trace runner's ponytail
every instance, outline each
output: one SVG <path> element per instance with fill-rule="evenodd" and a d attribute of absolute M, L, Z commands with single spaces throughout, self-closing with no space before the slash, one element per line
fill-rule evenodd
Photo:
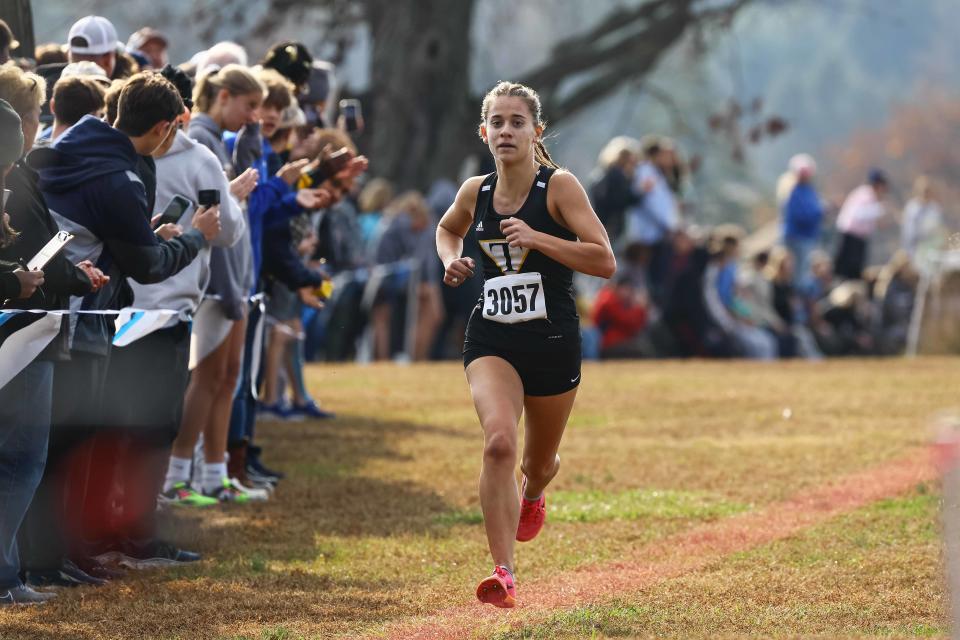
<path fill-rule="evenodd" d="M 552 159 L 542 140 L 538 139 L 535 143 L 534 156 L 535 161 L 540 164 L 558 170 L 562 168 Z"/>

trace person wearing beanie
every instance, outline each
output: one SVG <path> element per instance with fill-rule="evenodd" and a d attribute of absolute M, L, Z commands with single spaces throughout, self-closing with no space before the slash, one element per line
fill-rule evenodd
<path fill-rule="evenodd" d="M 286 41 L 273 46 L 268 52 L 261 65 L 266 68 L 274 69 L 289 80 L 298 88 L 304 87 L 309 82 L 313 66 L 313 59 L 307 48 L 300 42 Z"/>

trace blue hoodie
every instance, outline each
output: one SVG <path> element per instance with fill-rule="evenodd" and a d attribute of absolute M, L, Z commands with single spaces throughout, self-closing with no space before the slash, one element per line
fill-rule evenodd
<path fill-rule="evenodd" d="M 784 206 L 784 238 L 789 239 L 795 239 L 816 240 L 819 235 L 823 214 L 823 206 L 817 194 L 812 185 L 806 182 L 799 182 L 791 192 Z"/>
<path fill-rule="evenodd" d="M 193 228 L 171 241 L 160 241 L 149 226 L 148 198 L 143 182 L 137 173 L 138 154 L 126 135 L 93 116 L 86 116 L 62 135 L 53 146 L 36 150 L 29 155 L 29 164 L 39 172 L 39 187 L 58 226 L 76 236 L 63 250 L 72 264 L 88 259 L 112 279 L 101 291 L 71 300 L 70 310 L 120 309 L 133 299 L 126 277 L 146 285 L 159 282 L 182 270 L 206 244 L 201 232 Z M 71 348 L 100 355 L 108 354 L 113 334 L 113 323 L 103 316 L 71 315 Z"/>
<path fill-rule="evenodd" d="M 275 175 L 275 170 L 271 171 L 272 166 L 280 164 L 276 154 L 266 139 L 261 137 L 261 154 L 249 165 L 258 170 L 258 183 L 248 198 L 248 217 L 253 253 L 254 279 L 258 281 L 263 261 L 264 228 L 277 224 L 286 224 L 301 213 L 302 209 L 296 201 L 297 190 Z M 227 131 L 224 135 L 224 141 L 229 151 L 233 154 L 239 135 Z"/>

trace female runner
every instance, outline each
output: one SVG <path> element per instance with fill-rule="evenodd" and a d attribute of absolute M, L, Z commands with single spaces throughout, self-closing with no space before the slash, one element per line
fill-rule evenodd
<path fill-rule="evenodd" d="M 503 608 L 515 607 L 514 541 L 529 541 L 538 534 L 546 518 L 544 490 L 559 470 L 558 448 L 581 378 L 580 332 L 572 286 L 573 270 L 609 279 L 617 267 L 607 234 L 576 177 L 553 163 L 541 140 L 544 129 L 539 98 L 532 88 L 502 81 L 484 97 L 479 134 L 494 156 L 497 172 L 468 179 L 461 187 L 455 201 L 440 221 L 437 233 L 438 253 L 445 267 L 444 283 L 455 288 L 474 275 L 475 263 L 471 258 L 461 257 L 465 235 L 473 224 L 482 253 L 484 292 L 468 322 L 463 354 L 466 376 L 484 434 L 484 448 L 479 494 L 495 572 L 476 587 L 478 600 Z M 518 423 L 524 412 L 526 433 L 521 465 L 523 485 L 519 496 L 515 475 Z"/>

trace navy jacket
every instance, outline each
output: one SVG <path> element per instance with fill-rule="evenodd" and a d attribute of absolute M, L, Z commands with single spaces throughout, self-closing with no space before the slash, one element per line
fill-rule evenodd
<path fill-rule="evenodd" d="M 262 275 L 266 277 L 278 280 L 292 290 L 296 290 L 307 286 L 318 287 L 323 283 L 323 275 L 317 271 L 309 268 L 303 264 L 303 260 L 296 251 L 290 221 L 286 221 L 282 224 L 269 225 L 264 231 L 262 241 L 263 256 Z"/>
<path fill-rule="evenodd" d="M 63 250 L 72 264 L 88 258 L 112 280 L 98 292 L 71 300 L 70 310 L 120 309 L 134 300 L 126 277 L 143 284 L 158 283 L 184 268 L 206 244 L 201 233 L 193 228 L 171 241 L 160 241 L 149 226 L 148 194 L 138 171 L 139 156 L 127 136 L 93 116 L 86 116 L 59 138 L 52 147 L 32 151 L 27 160 L 40 174 L 39 187 L 58 226 L 76 237 Z M 108 354 L 114 330 L 112 318 L 92 315 L 71 315 L 71 348 L 100 355 Z"/>

